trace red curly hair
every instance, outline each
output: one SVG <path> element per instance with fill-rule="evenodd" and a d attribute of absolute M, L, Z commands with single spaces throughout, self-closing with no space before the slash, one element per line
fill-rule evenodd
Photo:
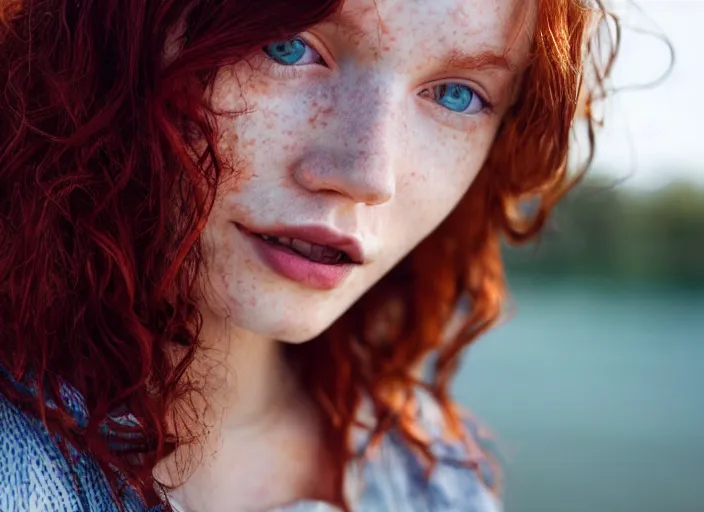
<path fill-rule="evenodd" d="M 200 234 L 207 220 L 223 170 L 215 151 L 215 118 L 205 94 L 220 67 L 243 60 L 269 43 L 301 32 L 339 9 L 340 0 L 283 1 L 175 0 L 135 1 L 3 0 L 0 4 L 0 367 L 0 392 L 20 407 L 41 416 L 48 429 L 79 449 L 92 452 L 113 483 L 116 467 L 149 503 L 158 499 L 153 490 L 152 467 L 179 441 L 166 431 L 167 417 L 191 390 L 185 373 L 197 350 L 200 319 L 193 293 L 201 262 Z M 567 173 L 568 144 L 580 97 L 584 102 L 588 127 L 595 124 L 589 104 L 604 92 L 603 84 L 619 40 L 615 40 L 608 59 L 590 42 L 594 20 L 610 19 L 600 2 L 583 0 L 539 0 L 533 51 L 514 105 L 504 119 L 489 156 L 475 183 L 453 213 L 426 239 L 320 337 L 304 345 L 288 347 L 289 356 L 302 366 L 303 383 L 326 416 L 341 469 L 352 456 L 344 444 L 362 396 L 371 398 L 378 421 L 377 435 L 393 427 L 432 463 L 426 441 L 414 422 L 412 389 L 423 385 L 436 397 L 447 418 L 450 433 L 461 437 L 460 412 L 448 396 L 448 385 L 463 349 L 498 320 L 506 293 L 499 240 L 525 241 L 538 233 L 552 207 L 575 181 Z M 64 401 L 57 399 L 67 383 L 84 397 L 89 424 L 78 424 Z M 140 435 L 124 449 L 114 450 L 103 426 Z M 185 26 L 180 53 L 165 60 L 166 42 L 177 26 Z M 445 330 L 461 299 L 470 304 L 458 330 L 449 339 Z M 109 413 L 126 409 L 139 421 L 137 426 L 114 425 Z M 435 353 L 432 377 L 420 381 L 417 368 Z M 538 199 L 537 213 L 527 219 L 519 206 L 525 198 Z M 15 383 L 31 380 L 38 393 L 20 394 Z M 175 362 L 170 355 L 175 343 L 186 355 Z M 50 397 L 57 406 L 45 406 Z"/>

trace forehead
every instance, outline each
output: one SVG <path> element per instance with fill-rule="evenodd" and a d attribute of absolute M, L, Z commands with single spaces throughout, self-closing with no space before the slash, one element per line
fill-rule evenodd
<path fill-rule="evenodd" d="M 346 0 L 341 11 L 335 19 L 344 29 L 370 44 L 386 44 L 393 42 L 426 46 L 436 43 L 446 45 L 472 47 L 481 46 L 499 53 L 514 54 L 518 58 L 524 53 L 533 34 L 536 0 Z"/>

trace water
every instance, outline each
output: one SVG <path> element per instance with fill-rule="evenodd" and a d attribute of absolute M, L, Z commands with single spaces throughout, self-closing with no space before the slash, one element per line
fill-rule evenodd
<path fill-rule="evenodd" d="M 643 288 L 617 289 L 586 283 L 551 285 L 523 282 L 513 287 L 517 311 L 514 318 L 480 340 L 468 353 L 455 382 L 454 395 L 487 423 L 499 441 L 506 463 L 506 512 L 704 512 L 704 293 L 681 293 Z"/>

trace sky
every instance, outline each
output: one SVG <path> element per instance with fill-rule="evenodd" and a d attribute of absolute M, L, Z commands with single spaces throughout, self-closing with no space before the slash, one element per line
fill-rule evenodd
<path fill-rule="evenodd" d="M 609 169 L 608 175 L 623 180 L 624 186 L 651 189 L 661 187 L 673 181 L 689 180 L 704 186 L 704 43 L 704 0 L 610 0 L 612 8 L 620 15 L 624 26 L 622 52 L 615 66 L 613 80 L 616 87 L 647 84 L 657 80 L 667 68 L 670 61 L 670 53 L 667 45 L 653 35 L 638 33 L 638 29 L 665 35 L 674 48 L 675 56 L 674 67 L 664 82 L 649 88 L 623 91 L 611 98 L 605 106 L 606 123 L 598 135 L 595 170 Z"/>

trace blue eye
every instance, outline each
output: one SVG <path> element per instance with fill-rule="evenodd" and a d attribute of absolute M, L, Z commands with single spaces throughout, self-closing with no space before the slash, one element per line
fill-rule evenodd
<path fill-rule="evenodd" d="M 473 89 L 466 85 L 457 83 L 445 83 L 432 87 L 432 97 L 437 103 L 454 112 L 469 114 L 473 114 L 481 112 L 486 106 L 484 101 Z"/>
<path fill-rule="evenodd" d="M 321 60 L 321 56 L 302 39 L 299 36 L 288 40 L 278 41 L 264 47 L 263 50 L 270 58 L 279 64 L 289 66 L 311 64 L 315 63 Z"/>

